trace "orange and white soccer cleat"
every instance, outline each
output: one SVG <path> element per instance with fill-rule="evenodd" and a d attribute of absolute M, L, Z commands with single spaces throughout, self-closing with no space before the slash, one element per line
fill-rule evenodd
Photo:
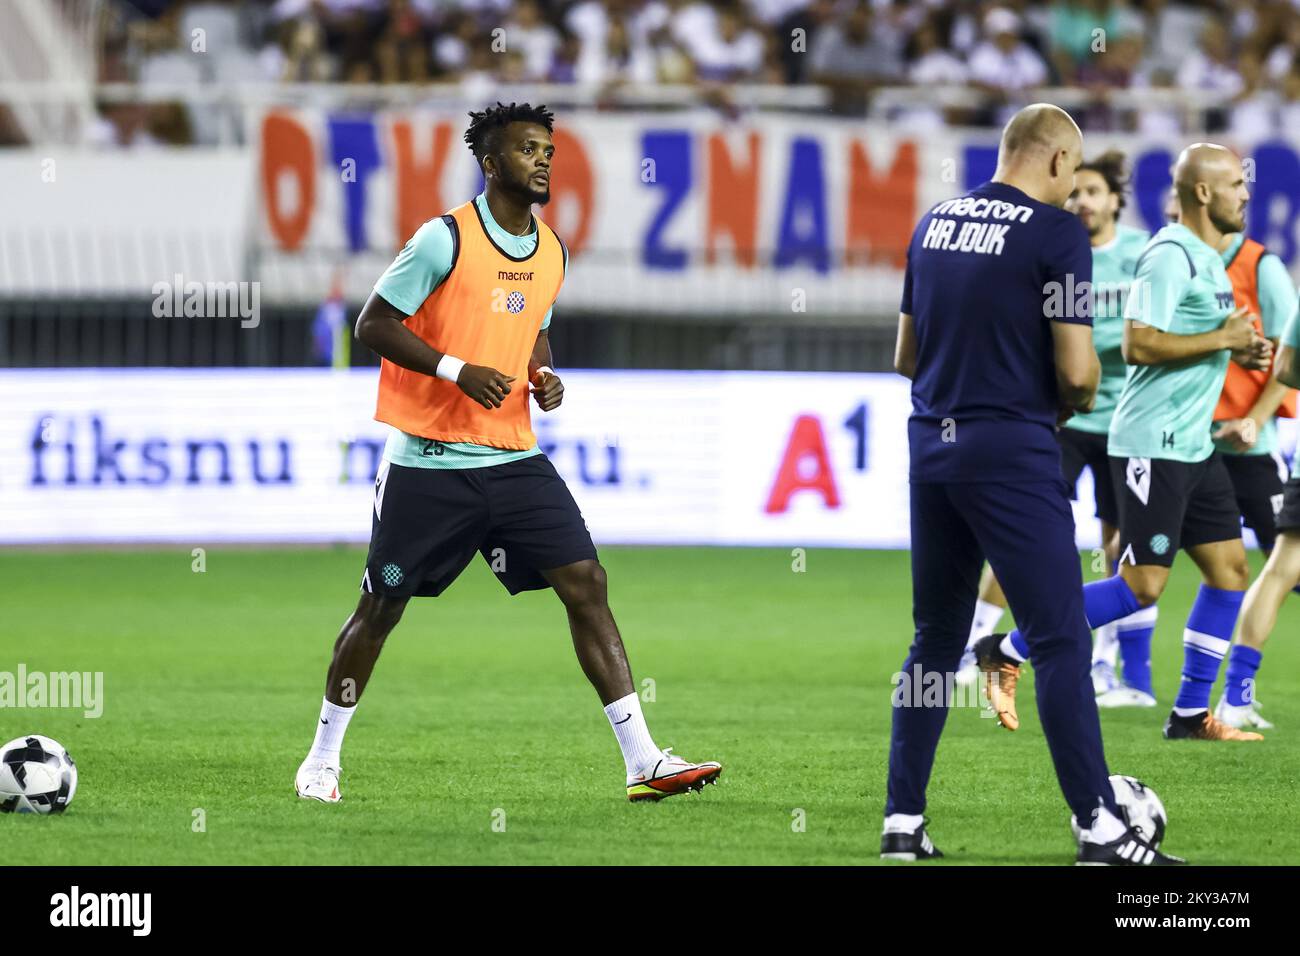
<path fill-rule="evenodd" d="M 1207 711 L 1202 714 L 1184 718 L 1172 713 L 1167 720 L 1163 732 L 1165 739 L 1185 739 L 1215 741 L 1262 741 L 1265 737 L 1255 732 L 1239 730 L 1218 719 Z"/>
<path fill-rule="evenodd" d="M 661 755 L 649 761 L 636 772 L 627 776 L 627 794 L 630 801 L 650 800 L 655 801 L 677 794 L 702 790 L 704 786 L 715 783 L 722 770 L 720 763 L 712 761 L 695 764 L 671 753 L 672 748 L 666 748 Z"/>
<path fill-rule="evenodd" d="M 975 643 L 974 648 L 979 669 L 986 675 L 984 693 L 1001 726 L 1011 731 L 1017 730 L 1019 723 L 1015 696 L 1020 670 L 1018 663 L 1004 654 L 999 647 L 1004 634 L 992 634 L 980 639 Z"/>

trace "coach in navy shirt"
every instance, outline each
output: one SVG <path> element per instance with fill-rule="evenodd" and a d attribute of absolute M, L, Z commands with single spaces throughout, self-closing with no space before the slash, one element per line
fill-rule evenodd
<path fill-rule="evenodd" d="M 1092 408 L 1100 371 L 1091 336 L 1091 246 L 1083 224 L 1063 210 L 1082 156 L 1082 136 L 1067 112 L 1039 103 L 1021 110 L 1003 131 L 995 180 L 934 207 L 920 221 L 910 241 L 895 366 L 913 381 L 909 426 L 913 592 L 915 636 L 895 693 L 882 857 L 915 860 L 939 855 L 924 828 L 925 793 L 949 703 L 915 692 L 928 675 L 941 675 L 948 689 L 968 637 L 983 559 L 988 558 L 1032 653 L 1040 718 L 1066 801 L 1085 829 L 1078 856 L 1081 862 L 1149 862 L 1165 860 L 1122 822 L 1111 791 L 1089 674 L 1090 642 L 1073 520 L 1054 431 L 1063 416 Z"/>

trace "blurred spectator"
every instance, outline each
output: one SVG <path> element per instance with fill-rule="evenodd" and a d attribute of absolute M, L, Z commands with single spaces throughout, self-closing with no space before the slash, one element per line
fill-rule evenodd
<path fill-rule="evenodd" d="M 1188 91 L 1219 93 L 1233 98 L 1242 92 L 1244 84 L 1231 55 L 1228 32 L 1220 21 L 1211 20 L 1206 22 L 1201 32 L 1199 48 L 1188 52 L 1176 74 L 1176 82 L 1179 87 Z"/>
<path fill-rule="evenodd" d="M 757 76 L 763 66 L 764 44 L 761 35 L 749 25 L 743 9 L 734 1 L 717 6 L 708 28 L 694 39 L 694 45 L 691 51 L 699 79 L 727 82 L 741 81 Z"/>
<path fill-rule="evenodd" d="M 1005 94 L 1043 85 L 1048 81 L 1047 67 L 1043 60 L 1020 36 L 1022 21 L 1018 15 L 1003 7 L 993 7 L 984 17 L 983 26 L 986 39 L 972 50 L 969 61 L 971 77 L 976 84 L 998 94 Z"/>
<path fill-rule="evenodd" d="M 170 0 L 108 0 L 98 70 L 100 82 L 138 82 L 158 90 L 255 81 L 383 83 L 460 82 L 463 96 L 490 95 L 501 83 L 575 83 L 605 88 L 620 84 L 703 84 L 704 103 L 729 98 L 728 83 L 819 84 L 827 88 L 833 112 L 860 116 L 880 86 L 963 87 L 988 94 L 978 113 L 919 102 L 898 113 L 907 97 L 890 97 L 890 119 L 919 129 L 955 122 L 999 122 L 1022 91 L 1059 82 L 1081 88 L 1092 96 L 1073 108 L 1085 128 L 1181 132 L 1183 119 L 1222 103 L 1216 122 L 1240 136 L 1295 117 L 1291 88 L 1300 59 L 1300 0 Z M 93 134 L 97 142 L 218 141 L 233 121 L 208 97 L 143 111 L 106 110 Z M 1160 93 L 1136 110 L 1115 90 L 1189 91 L 1195 100 Z M 203 50 L 191 48 L 201 30 Z"/>
<path fill-rule="evenodd" d="M 811 52 L 811 74 L 814 81 L 828 87 L 832 95 L 832 111 L 848 115 L 862 115 L 865 111 L 869 91 L 872 86 L 899 81 L 903 74 L 900 52 L 890 47 L 873 33 L 873 11 L 867 0 L 858 0 L 843 20 L 829 25 L 819 32 Z"/>
<path fill-rule="evenodd" d="M 386 83 L 416 83 L 428 81 L 430 73 L 428 43 L 421 18 L 411 0 L 390 0 L 389 15 L 375 46 L 374 55 L 378 70 L 378 81 Z"/>
<path fill-rule="evenodd" d="M 436 72 L 446 77 L 454 78 L 470 68 L 471 54 L 477 48 L 487 51 L 490 40 L 481 34 L 472 15 L 468 13 L 457 13 L 446 22 L 444 31 L 438 34 L 433 43 L 432 56 Z"/>
<path fill-rule="evenodd" d="M 1240 59 L 1238 65 L 1242 89 L 1236 97 L 1228 114 L 1229 121 L 1228 128 L 1233 137 L 1249 141 L 1274 135 L 1277 124 L 1278 98 L 1275 91 L 1265 86 L 1263 67 L 1258 57 L 1252 52 L 1246 52 Z"/>
<path fill-rule="evenodd" d="M 1300 54 L 1300 7 L 1296 7 L 1280 26 L 1279 35 L 1275 41 L 1269 44 L 1265 64 L 1267 75 L 1271 81 L 1280 81 L 1284 83 L 1289 80 Z"/>
<path fill-rule="evenodd" d="M 911 39 L 911 62 L 907 69 L 907 80 L 913 84 L 920 86 L 952 85 L 959 86 L 967 81 L 969 73 L 965 63 L 941 44 L 937 27 L 934 19 L 928 19 L 918 27 Z"/>
<path fill-rule="evenodd" d="M 547 82 L 554 83 L 577 83 L 577 65 L 581 52 L 581 42 L 577 36 L 567 31 L 560 35 L 559 44 L 548 70 L 546 77 Z"/>
<path fill-rule="evenodd" d="M 1118 35 L 1120 27 L 1117 4 L 1109 0 L 1057 0 L 1050 5 L 1049 38 L 1052 61 L 1061 82 L 1074 83 L 1080 68 L 1098 52 L 1103 52 L 1110 39 Z"/>
<path fill-rule="evenodd" d="M 535 81 L 546 79 L 560 44 L 559 32 L 543 19 L 542 9 L 537 0 L 519 0 L 505 23 L 505 37 L 509 49 L 521 52 L 524 59 L 524 74 L 526 79 Z"/>
<path fill-rule="evenodd" d="M 1151 67 L 1176 71 L 1188 52 L 1193 49 L 1206 20 L 1204 11 L 1191 5 L 1171 3 L 1166 0 L 1145 0 L 1147 49 Z"/>
<path fill-rule="evenodd" d="M 324 34 L 317 22 L 309 18 L 285 20 L 277 26 L 278 42 L 267 46 L 259 53 L 263 75 L 269 78 L 289 82 L 324 82 L 332 76 L 332 64 L 324 48 Z"/>
<path fill-rule="evenodd" d="M 624 21 L 615 19 L 610 21 L 605 32 L 603 44 L 599 57 L 588 57 L 581 62 L 578 74 L 579 82 L 607 85 L 630 82 L 637 83 L 655 83 L 656 76 L 654 60 L 649 50 L 644 44 L 634 47 Z"/>
<path fill-rule="evenodd" d="M 820 30 L 835 20 L 836 12 L 835 0 L 812 0 L 805 6 L 797 7 L 782 19 L 777 28 L 777 38 L 786 83 L 802 83 L 810 80 L 809 53 L 815 43 Z"/>
<path fill-rule="evenodd" d="M 667 19 L 656 3 L 649 5 L 632 0 L 579 0 L 565 14 L 565 25 L 579 40 L 580 50 L 575 68 L 575 78 L 579 83 L 600 84 L 626 78 L 630 75 L 641 77 L 641 82 L 652 82 L 655 75 L 655 57 L 650 47 L 648 36 L 653 21 Z"/>
<path fill-rule="evenodd" d="M 1279 110 L 1279 125 L 1281 129 L 1289 132 L 1300 129 L 1300 63 L 1294 69 L 1282 79 L 1282 99 Z"/>
<path fill-rule="evenodd" d="M 786 19 L 796 12 L 809 6 L 809 0 L 746 0 L 746 5 L 755 22 L 769 28 L 775 28 Z"/>
<path fill-rule="evenodd" d="M 920 23 L 908 42 L 907 51 L 909 62 L 906 69 L 907 82 L 919 87 L 934 86 L 962 86 L 969 76 L 965 63 L 942 45 L 936 18 L 932 16 Z M 946 123 L 962 121 L 966 118 L 962 110 L 956 109 L 945 109 L 938 105 L 917 103 L 890 118 L 894 123 L 911 131 L 923 131 L 943 128 Z"/>

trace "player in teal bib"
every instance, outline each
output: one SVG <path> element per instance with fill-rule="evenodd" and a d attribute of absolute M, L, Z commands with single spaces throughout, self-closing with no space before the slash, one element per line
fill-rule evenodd
<path fill-rule="evenodd" d="M 374 286 L 374 291 L 406 314 L 414 314 L 451 271 L 456 251 L 451 232 L 442 217 L 428 221 L 417 230 Z M 384 461 L 409 467 L 449 469 L 478 468 L 498 465 L 541 454 L 536 444 L 530 449 L 515 451 L 468 443 L 441 442 L 412 435 L 390 427 L 384 453 Z M 480 193 L 474 201 L 494 242 L 508 254 L 524 259 L 534 251 L 537 241 L 536 228 L 523 237 L 509 232 L 496 222 L 488 205 L 485 193 Z M 553 310 L 548 310 L 540 328 L 547 331 L 551 322 Z"/>
<path fill-rule="evenodd" d="M 1274 627 L 1282 604 L 1292 589 L 1300 590 L 1300 455 L 1299 451 L 1293 458 L 1290 476 L 1284 487 L 1282 507 L 1276 517 L 1277 538 L 1263 570 L 1247 592 L 1243 605 L 1239 632 L 1230 652 L 1224 692 L 1215 713 L 1217 719 L 1232 727 L 1268 729 L 1273 725 L 1261 717 L 1257 709 L 1256 676 L 1262 662 L 1262 650 Z M 1300 366 L 1295 362 L 1300 345 L 1300 314 L 1294 313 L 1281 335 L 1274 375 L 1279 382 L 1291 387 L 1300 387 Z"/>
<path fill-rule="evenodd" d="M 1291 316 L 1296 313 L 1297 305 L 1296 289 L 1282 260 L 1275 254 L 1265 254 L 1259 261 L 1256 276 L 1260 315 L 1264 336 L 1274 342 L 1278 342 Z M 1278 449 L 1278 433 L 1276 416 L 1270 416 L 1257 430 L 1256 442 L 1244 450 L 1225 440 L 1215 440 L 1215 447 L 1226 455 L 1257 456 L 1275 456 Z M 1230 265 L 1241 250 L 1246 238 L 1244 234 L 1238 233 L 1225 238 L 1227 243 L 1222 252 L 1222 259 L 1226 267 Z"/>

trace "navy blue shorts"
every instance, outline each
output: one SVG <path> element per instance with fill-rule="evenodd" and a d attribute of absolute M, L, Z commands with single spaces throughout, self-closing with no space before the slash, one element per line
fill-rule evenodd
<path fill-rule="evenodd" d="M 1117 528 L 1119 522 L 1117 501 L 1108 453 L 1108 435 L 1063 427 L 1056 433 L 1061 449 L 1062 472 L 1071 490 L 1072 499 L 1077 500 L 1076 485 L 1083 470 L 1086 466 L 1092 471 L 1094 486 L 1095 512 L 1100 520 Z"/>
<path fill-rule="evenodd" d="M 389 597 L 438 596 L 459 576 L 478 551 L 510 594 L 550 587 L 541 572 L 598 556 L 578 506 L 547 456 L 539 454 L 504 464 L 472 469 L 422 469 L 384 462 L 377 477 L 370 547 L 361 587 L 365 592 Z"/>
<path fill-rule="evenodd" d="M 1234 488 L 1222 454 L 1215 451 L 1208 459 L 1193 463 L 1161 459 L 1111 457 L 1113 481 L 1118 493 L 1121 563 L 1128 560 L 1137 565 L 1171 567 L 1178 551 L 1196 546 L 1241 538 L 1241 517 Z"/>

